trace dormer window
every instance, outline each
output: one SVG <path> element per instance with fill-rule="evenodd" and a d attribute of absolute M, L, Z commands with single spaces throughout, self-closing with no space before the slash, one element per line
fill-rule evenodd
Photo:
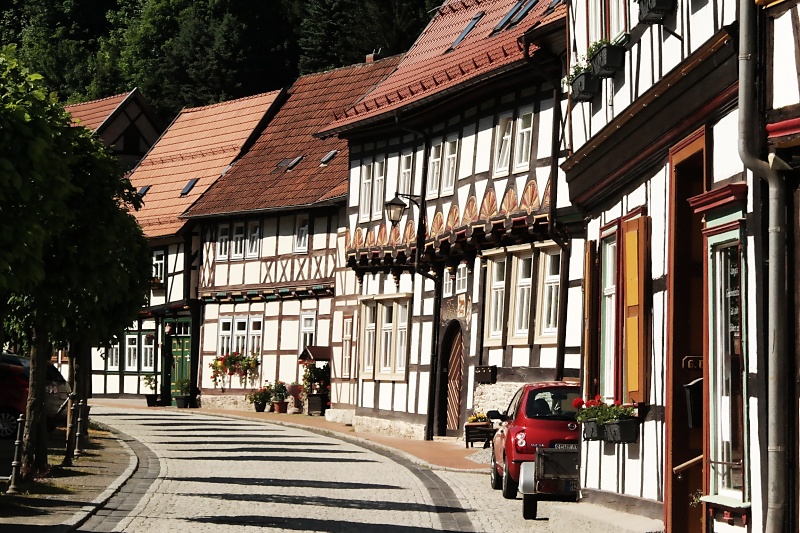
<path fill-rule="evenodd" d="M 474 17 L 470 21 L 462 32 L 456 39 L 453 43 L 446 51 L 447 52 L 453 51 L 458 44 L 468 35 L 481 19 L 484 15 L 483 11 L 476 13 Z"/>
<path fill-rule="evenodd" d="M 326 154 L 321 160 L 321 165 L 326 165 L 340 152 L 337 150 L 332 150 Z"/>
<path fill-rule="evenodd" d="M 145 185 L 140 188 L 138 192 L 139 197 L 144 197 L 151 187 L 150 185 Z"/>

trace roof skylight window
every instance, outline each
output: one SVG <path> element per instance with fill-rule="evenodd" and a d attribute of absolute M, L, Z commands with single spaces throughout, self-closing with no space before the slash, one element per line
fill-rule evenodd
<path fill-rule="evenodd" d="M 326 154 L 326 155 L 322 157 L 321 162 L 322 165 L 325 165 L 331 161 L 339 152 L 339 150 L 331 150 L 331 151 Z"/>
<path fill-rule="evenodd" d="M 287 166 L 287 171 L 291 170 L 295 167 L 301 162 L 304 157 L 305 156 L 298 156 L 290 161 Z"/>
<path fill-rule="evenodd" d="M 139 189 L 138 194 L 140 197 L 144 197 L 151 187 L 150 185 L 147 185 L 143 186 Z"/>
<path fill-rule="evenodd" d="M 527 0 L 523 6 L 511 20 L 509 26 L 515 25 L 521 21 L 536 4 L 537 4 L 539 0 Z"/>
<path fill-rule="evenodd" d="M 525 0 L 518 0 L 517 2 L 509 11 L 497 25 L 494 29 L 492 33 L 496 33 L 502 30 L 508 23 L 511 19 L 515 15 L 525 2 Z"/>
<path fill-rule="evenodd" d="M 462 32 L 456 39 L 453 43 L 446 51 L 447 52 L 454 50 L 457 45 L 465 38 L 476 25 L 484 15 L 483 11 L 476 13 L 474 17 L 470 21 Z"/>
<path fill-rule="evenodd" d="M 198 181 L 197 177 L 189 180 L 182 190 L 180 195 L 181 197 L 185 197 L 190 192 L 197 182 Z"/>

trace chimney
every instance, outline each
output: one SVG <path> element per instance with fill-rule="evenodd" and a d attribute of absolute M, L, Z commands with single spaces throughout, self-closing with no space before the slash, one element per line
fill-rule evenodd
<path fill-rule="evenodd" d="M 371 53 L 366 55 L 365 63 L 369 64 L 380 59 L 381 59 L 381 49 L 378 49 L 378 52 L 374 51 Z"/>

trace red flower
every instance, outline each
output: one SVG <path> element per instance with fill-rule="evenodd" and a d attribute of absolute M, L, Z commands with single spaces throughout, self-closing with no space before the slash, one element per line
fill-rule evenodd
<path fill-rule="evenodd" d="M 600 401 L 602 398 L 603 397 L 599 394 L 597 394 L 594 399 L 598 401 Z"/>
<path fill-rule="evenodd" d="M 577 397 L 573 400 L 572 404 L 575 409 L 579 409 L 583 407 L 585 403 L 583 399 L 579 397 Z"/>
<path fill-rule="evenodd" d="M 622 403 L 620 400 L 616 400 L 614 403 L 615 406 L 619 406 L 623 404 Z"/>

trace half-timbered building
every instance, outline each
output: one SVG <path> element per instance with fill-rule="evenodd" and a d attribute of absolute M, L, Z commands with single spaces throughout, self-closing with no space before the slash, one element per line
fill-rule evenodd
<path fill-rule="evenodd" d="M 350 149 L 350 185 L 347 208 L 346 259 L 359 278 L 359 304 L 347 334 L 356 340 L 354 373 L 334 376 L 334 381 L 348 384 L 353 392 L 348 397 L 334 397 L 334 407 L 353 411 L 356 430 L 379 431 L 420 439 L 441 435 L 459 435 L 470 412 L 505 408 L 521 382 L 579 376 L 581 261 L 571 262 L 573 243 L 553 221 L 553 212 L 570 207 L 565 194 L 557 196 L 562 140 L 561 56 L 565 45 L 565 5 L 560 1 L 455 1 L 444 2 L 394 72 L 320 134 L 347 137 Z M 395 226 L 383 211 L 389 199 L 394 206 L 408 207 Z"/>
<path fill-rule="evenodd" d="M 743 84 L 738 62 L 757 59 L 742 46 L 756 35 L 743 30 L 756 8 L 752 1 L 714 0 L 706 2 L 641 0 L 570 3 L 569 158 L 563 163 L 570 199 L 586 222 L 585 275 L 584 389 L 587 396 L 638 407 L 637 437 L 626 443 L 585 442 L 582 451 L 581 478 L 582 500 L 624 509 L 651 519 L 643 531 L 663 528 L 669 532 L 761 531 L 768 513 L 766 505 L 766 435 L 758 420 L 765 407 L 764 342 L 764 265 L 759 258 L 764 250 L 767 194 L 759 178 L 766 177 L 739 154 L 749 151 L 752 139 L 740 132 L 745 106 L 736 107 L 744 97 L 749 106 L 756 100 L 755 77 Z"/>
<path fill-rule="evenodd" d="M 94 394 L 124 395 L 154 393 L 143 381 L 144 376 L 151 375 L 157 378 L 157 388 L 164 403 L 170 402 L 173 394 L 181 394 L 182 383 L 188 383 L 196 393 L 195 378 L 198 374 L 201 306 L 197 295 L 200 237 L 192 221 L 178 218 L 250 145 L 268 118 L 280 95 L 280 91 L 268 93 L 203 107 L 183 109 L 129 177 L 145 204 L 135 215 L 151 246 L 153 274 L 148 304 L 141 311 L 137 322 L 123 334 L 116 344 L 94 350 L 92 364 Z"/>
<path fill-rule="evenodd" d="M 344 206 L 348 176 L 348 143 L 334 138 L 321 140 L 311 135 L 356 101 L 395 67 L 398 58 L 389 58 L 300 77 L 286 93 L 285 101 L 246 155 L 236 162 L 184 216 L 199 224 L 202 245 L 198 289 L 203 304 L 201 378 L 205 405 L 234 405 L 244 401 L 243 392 L 267 379 L 272 383 L 279 380 L 289 384 L 302 381 L 303 369 L 298 363 L 302 350 L 310 347 L 317 361 L 330 360 L 331 352 L 349 351 L 353 340 L 342 333 L 353 326 L 355 275 L 347 270 L 338 251 L 344 247 Z M 237 352 L 258 359 L 257 377 L 239 381 L 236 377 L 224 384 L 213 382 L 209 368 L 215 358 Z M 338 371 L 347 375 L 351 366 L 346 356 L 336 360 L 345 367 Z"/>

